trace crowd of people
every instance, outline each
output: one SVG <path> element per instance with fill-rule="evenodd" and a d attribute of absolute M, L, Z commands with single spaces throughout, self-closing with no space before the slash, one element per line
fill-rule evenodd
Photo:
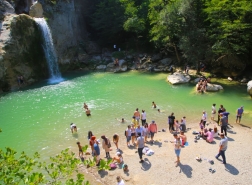
<path fill-rule="evenodd" d="M 195 137 L 195 143 L 200 137 L 208 143 L 213 143 L 216 136 L 221 138 L 217 155 L 214 157 L 217 159 L 222 155 L 222 163 L 226 164 L 225 152 L 227 149 L 228 140 L 227 135 L 228 121 L 229 111 L 228 113 L 222 104 L 217 111 L 216 110 L 216 104 L 213 104 L 211 110 L 211 121 L 213 128 L 209 128 L 210 123 L 207 123 L 207 112 L 203 110 L 199 125 L 199 132 L 193 132 L 193 134 L 198 134 Z M 143 150 L 146 144 L 153 144 L 155 135 L 158 131 L 158 125 L 153 119 L 149 125 L 146 120 L 147 120 L 146 111 L 144 110 L 140 113 L 137 107 L 133 114 L 131 123 L 127 127 L 124 134 L 126 138 L 126 145 L 130 148 L 136 149 L 140 159 L 139 163 L 144 163 L 143 156 Z M 112 159 L 113 164 L 122 165 L 124 171 L 128 171 L 128 165 L 124 163 L 124 159 L 122 155 L 122 152 L 119 147 L 119 134 L 115 133 L 112 138 L 114 144 L 116 148 L 116 155 L 113 157 L 110 156 L 111 146 L 110 139 L 104 135 L 101 136 L 101 143 L 91 131 L 89 131 L 87 136 L 91 150 L 92 154 L 96 159 L 96 164 L 98 167 L 100 160 L 100 144 L 105 153 L 107 159 Z M 170 142 L 174 144 L 174 149 L 176 157 L 176 166 L 180 165 L 180 159 L 181 147 L 188 146 L 187 137 L 185 133 L 190 128 L 186 128 L 186 118 L 187 117 L 183 116 L 180 121 L 176 119 L 174 113 L 171 113 L 168 117 L 169 132 L 173 134 L 174 140 Z M 243 106 L 237 108 L 236 123 L 240 123 L 243 113 Z M 80 158 L 83 158 L 83 153 L 81 143 L 77 142 L 79 153 Z M 77 127 L 74 123 L 70 123 L 71 133 L 77 132 Z M 125 184 L 119 175 L 117 178 L 118 184 Z M 152 108 L 156 109 L 157 105 L 152 101 Z M 88 110 L 88 106 L 84 102 L 84 109 Z M 123 117 L 119 122 L 124 123 L 126 122 Z M 218 127 L 216 126 L 220 126 L 220 134 L 218 131 Z M 216 117 L 217 114 L 217 121 Z"/>

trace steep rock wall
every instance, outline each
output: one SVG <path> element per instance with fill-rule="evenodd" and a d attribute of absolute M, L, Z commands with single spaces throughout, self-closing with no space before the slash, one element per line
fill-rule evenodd
<path fill-rule="evenodd" d="M 45 78 L 48 75 L 46 62 L 44 56 L 42 45 L 41 35 L 39 30 L 34 20 L 30 16 L 23 14 L 18 15 L 9 15 L 5 16 L 3 23 L 3 33 L 1 34 L 0 45 L 0 55 L 1 53 L 0 62 L 0 89 L 3 91 L 9 91 L 7 90 L 18 88 L 17 80 L 17 76 L 21 75 L 24 77 L 26 84 L 31 83 L 39 79 Z"/>

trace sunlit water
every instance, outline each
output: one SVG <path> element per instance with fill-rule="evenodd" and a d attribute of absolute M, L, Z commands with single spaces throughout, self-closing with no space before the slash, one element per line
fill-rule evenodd
<path fill-rule="evenodd" d="M 121 74 L 101 73 L 73 73 L 64 76 L 65 81 L 55 85 L 47 85 L 47 82 L 42 82 L 28 89 L 8 94 L 0 98 L 0 127 L 3 131 L 0 135 L 0 147 L 10 146 L 20 152 L 24 150 L 29 154 L 39 151 L 44 159 L 68 147 L 77 152 L 76 140 L 83 144 L 87 144 L 87 134 L 88 130 L 92 130 L 94 134 L 100 137 L 103 133 L 111 138 L 113 133 L 117 133 L 122 136 L 127 124 L 120 123 L 115 118 L 124 118 L 129 121 L 132 117 L 133 113 L 136 108 L 145 109 L 147 113 L 147 121 L 156 120 L 160 129 L 167 126 L 167 117 L 171 112 L 175 112 L 175 117 L 179 119 L 183 116 L 187 116 L 187 122 L 197 125 L 201 117 L 202 110 L 206 110 L 209 118 L 212 104 L 217 103 L 217 109 L 221 103 L 231 114 L 228 119 L 232 125 L 235 121 L 235 113 L 237 108 L 243 104 L 245 112 L 242 123 L 247 125 L 251 125 L 252 111 L 251 100 L 246 91 L 246 86 L 224 86 L 224 91 L 215 93 L 199 94 L 195 93 L 194 84 L 189 84 L 174 86 L 170 85 L 166 80 L 167 74 L 140 74 L 136 72 L 130 72 Z M 91 110 L 92 117 L 86 116 L 82 106 L 85 101 Z M 70 127 L 71 122 L 75 123 L 78 128 L 78 134 L 71 134 Z M 159 113 L 150 106 L 153 100 L 164 113 Z"/>

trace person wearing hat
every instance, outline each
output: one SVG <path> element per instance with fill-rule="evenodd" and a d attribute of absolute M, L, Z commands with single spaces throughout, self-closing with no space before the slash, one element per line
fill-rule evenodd
<path fill-rule="evenodd" d="M 220 135 L 221 139 L 219 146 L 219 152 L 215 157 L 218 161 L 218 157 L 221 156 L 222 156 L 223 162 L 221 163 L 226 164 L 226 161 L 225 152 L 227 149 L 228 142 L 228 138 L 223 134 L 225 133 L 221 133 Z"/>
<path fill-rule="evenodd" d="M 116 152 L 116 156 L 114 157 L 113 158 L 112 162 L 114 162 L 114 161 L 119 164 L 123 163 L 123 158 L 121 153 L 120 152 Z"/>
<path fill-rule="evenodd" d="M 241 106 L 241 107 L 237 109 L 236 124 L 238 120 L 239 122 L 240 125 L 241 118 L 243 114 L 244 108 L 243 110 L 243 106 Z"/>
<path fill-rule="evenodd" d="M 157 125 L 154 120 L 153 120 L 149 126 L 148 130 L 149 130 L 151 137 L 151 141 L 153 144 L 154 140 L 153 142 L 154 134 L 157 133 Z"/>
<path fill-rule="evenodd" d="M 221 119 L 220 120 L 221 128 L 221 132 L 222 134 L 224 130 L 225 133 L 225 136 L 227 136 L 227 131 L 228 121 L 227 117 L 222 113 L 224 112 L 220 113 Z"/>

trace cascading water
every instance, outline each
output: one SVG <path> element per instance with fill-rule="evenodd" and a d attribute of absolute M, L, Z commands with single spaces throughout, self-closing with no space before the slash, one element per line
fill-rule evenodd
<path fill-rule="evenodd" d="M 34 18 L 34 19 L 38 25 L 42 33 L 43 37 L 43 47 L 45 55 L 48 65 L 50 75 L 49 84 L 58 83 L 64 80 L 63 79 L 59 70 L 56 53 L 54 48 L 53 41 L 51 34 L 50 29 L 47 24 L 44 18 Z"/>

